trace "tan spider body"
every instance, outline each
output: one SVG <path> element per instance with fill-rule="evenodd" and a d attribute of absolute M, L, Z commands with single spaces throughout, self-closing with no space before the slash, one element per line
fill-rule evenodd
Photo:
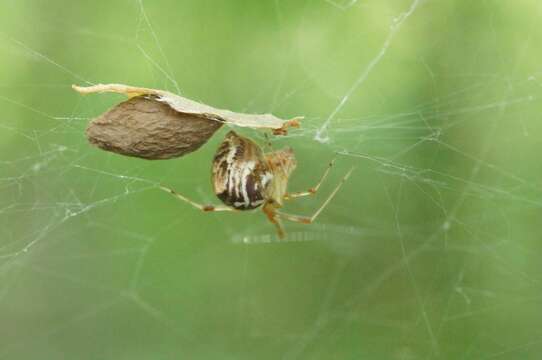
<path fill-rule="evenodd" d="M 261 206 L 263 211 L 271 222 L 276 225 L 279 238 L 284 238 L 284 231 L 280 222 L 280 218 L 302 223 L 312 223 L 322 210 L 329 202 L 353 170 L 350 170 L 320 208 L 310 217 L 291 215 L 278 211 L 283 205 L 284 200 L 314 194 L 327 175 L 331 167 L 331 163 L 316 186 L 304 192 L 287 194 L 288 179 L 296 167 L 297 163 L 292 149 L 287 147 L 273 152 L 264 153 L 260 147 L 250 139 L 241 136 L 230 130 L 214 156 L 212 171 L 212 182 L 215 194 L 227 206 L 200 205 L 169 188 L 161 187 L 181 200 L 187 202 L 204 211 L 220 211 L 251 210 Z"/>

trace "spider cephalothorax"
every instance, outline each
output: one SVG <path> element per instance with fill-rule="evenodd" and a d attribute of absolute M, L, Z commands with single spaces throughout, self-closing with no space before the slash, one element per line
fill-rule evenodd
<path fill-rule="evenodd" d="M 329 172 L 332 164 L 331 162 L 317 185 L 307 191 L 291 193 L 287 192 L 288 181 L 297 164 L 292 148 L 284 148 L 280 150 L 264 153 L 258 145 L 249 139 L 230 131 L 219 147 L 213 159 L 212 172 L 212 182 L 215 194 L 227 206 L 201 205 L 168 188 L 162 187 L 162 189 L 171 193 L 181 200 L 187 202 L 204 211 L 223 211 L 250 210 L 262 206 L 263 211 L 271 222 L 276 225 L 279 237 L 284 237 L 284 231 L 280 222 L 280 218 L 305 224 L 312 223 L 319 214 L 329 202 L 349 176 L 352 170 L 349 171 L 316 212 L 310 217 L 287 214 L 279 211 L 285 200 L 314 194 Z"/>

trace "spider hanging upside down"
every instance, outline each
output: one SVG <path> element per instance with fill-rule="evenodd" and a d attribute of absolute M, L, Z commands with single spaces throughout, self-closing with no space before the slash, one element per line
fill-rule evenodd
<path fill-rule="evenodd" d="M 167 187 L 160 187 L 165 191 L 203 211 L 226 211 L 251 210 L 261 206 L 268 219 L 277 227 L 278 236 L 284 239 L 285 232 L 280 222 L 280 218 L 306 224 L 312 223 L 334 196 L 350 175 L 353 169 L 348 172 L 316 212 L 311 217 L 294 215 L 280 212 L 284 200 L 315 194 L 328 174 L 333 162 L 328 166 L 317 185 L 304 192 L 287 193 L 287 186 L 289 178 L 297 163 L 292 149 L 288 147 L 265 154 L 260 147 L 250 139 L 241 136 L 230 130 L 214 156 L 212 171 L 212 181 L 215 194 L 227 206 L 202 205 L 195 202 Z"/>

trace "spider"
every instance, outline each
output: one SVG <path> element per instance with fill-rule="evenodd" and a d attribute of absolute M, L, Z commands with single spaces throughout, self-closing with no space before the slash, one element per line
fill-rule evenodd
<path fill-rule="evenodd" d="M 288 147 L 279 150 L 266 153 L 253 141 L 230 130 L 226 135 L 214 156 L 212 168 L 212 182 L 215 194 L 226 205 L 203 205 L 193 201 L 170 188 L 160 186 L 161 189 L 170 193 L 180 200 L 188 203 L 204 212 L 223 211 L 240 211 L 251 210 L 261 207 L 270 222 L 276 226 L 279 238 L 284 238 L 285 232 L 280 219 L 306 224 L 312 223 L 332 199 L 352 172 L 353 168 L 349 170 L 332 192 L 312 216 L 302 216 L 285 213 L 278 210 L 283 206 L 284 200 L 288 200 L 315 194 L 329 173 L 334 161 L 330 162 L 317 184 L 306 191 L 287 193 L 287 186 L 289 178 L 296 167 L 297 163 L 292 149 Z"/>

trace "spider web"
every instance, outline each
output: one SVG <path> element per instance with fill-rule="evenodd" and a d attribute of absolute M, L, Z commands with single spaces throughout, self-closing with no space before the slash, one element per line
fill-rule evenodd
<path fill-rule="evenodd" d="M 374 1 L 148 2 L 130 0 L 99 3 L 30 0 L 0 3 L 0 145 L 0 273 L 0 358 L 155 359 L 185 358 L 380 359 L 536 359 L 542 350 L 540 251 L 539 227 L 542 201 L 540 153 L 541 117 L 540 18 L 542 6 L 536 1 Z M 311 215 L 352 165 L 356 170 L 314 225 L 285 223 L 288 239 L 279 241 L 273 228 L 259 212 L 244 214 L 202 214 L 157 189 L 163 183 L 201 203 L 216 203 L 209 181 L 211 158 L 225 131 L 219 132 L 203 149 L 182 159 L 155 162 L 123 157 L 92 148 L 83 136 L 87 122 L 123 99 L 115 95 L 80 96 L 70 89 L 71 84 L 123 83 L 169 90 L 221 108 L 258 113 L 271 112 L 284 118 L 305 115 L 301 129 L 270 139 L 272 147 L 293 146 L 299 163 L 288 187 L 295 191 L 312 187 L 331 159 L 337 158 L 329 178 L 315 197 L 287 204 L 288 213 Z M 263 132 L 239 130 L 264 144 Z"/>

